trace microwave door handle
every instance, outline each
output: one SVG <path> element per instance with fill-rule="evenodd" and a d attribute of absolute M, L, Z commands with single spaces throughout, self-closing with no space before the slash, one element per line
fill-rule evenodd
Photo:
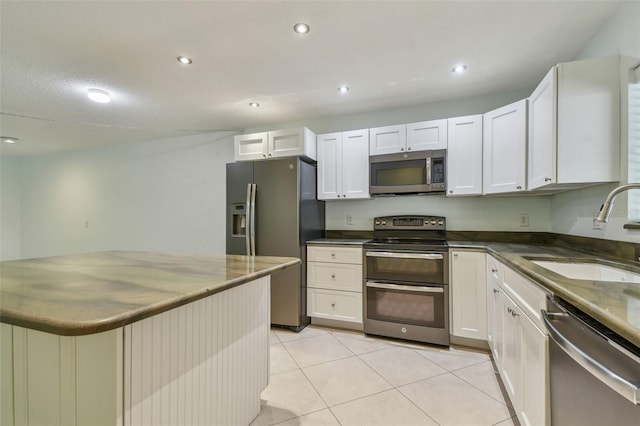
<path fill-rule="evenodd" d="M 431 177 L 431 157 L 427 157 L 426 160 L 426 181 L 427 185 L 431 185 L 432 178 Z"/>

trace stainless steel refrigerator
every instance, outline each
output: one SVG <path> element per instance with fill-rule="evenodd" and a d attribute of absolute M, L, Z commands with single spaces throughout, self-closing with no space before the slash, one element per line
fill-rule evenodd
<path fill-rule="evenodd" d="M 310 321 L 306 313 L 306 241 L 324 237 L 325 203 L 316 199 L 316 166 L 298 157 L 282 159 L 228 163 L 226 173 L 227 223 L 226 250 L 227 254 L 298 257 L 303 261 L 299 267 L 276 273 L 271 277 L 271 324 L 302 330 Z"/>

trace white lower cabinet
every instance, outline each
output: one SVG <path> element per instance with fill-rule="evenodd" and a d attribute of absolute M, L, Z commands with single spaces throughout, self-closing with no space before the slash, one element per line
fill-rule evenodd
<path fill-rule="evenodd" d="M 362 283 L 363 279 L 362 262 L 362 247 L 333 246 L 329 245 L 308 245 L 307 250 L 307 314 L 311 317 L 362 324 L 363 316 Z"/>
<path fill-rule="evenodd" d="M 486 291 L 486 256 L 483 251 L 451 250 L 451 266 L 450 283 L 452 314 L 452 332 L 453 336 L 483 340 L 487 340 L 487 317 L 486 310 L 487 306 Z"/>
<path fill-rule="evenodd" d="M 487 296 L 488 330 L 487 340 L 505 388 L 521 424 L 526 425 L 549 425 L 549 416 L 548 359 L 547 354 L 548 340 L 541 322 L 539 310 L 545 305 L 546 293 L 535 283 L 525 278 L 492 257 L 488 256 L 487 264 L 488 290 Z"/>

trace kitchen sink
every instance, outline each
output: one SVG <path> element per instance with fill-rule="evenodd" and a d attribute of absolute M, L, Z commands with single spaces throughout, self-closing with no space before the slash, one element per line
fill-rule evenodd
<path fill-rule="evenodd" d="M 565 277 L 572 279 L 599 281 L 640 283 L 640 273 L 635 272 L 613 266 L 601 264 L 596 262 L 574 262 L 543 260 L 531 260 L 531 262 L 542 267 Z"/>

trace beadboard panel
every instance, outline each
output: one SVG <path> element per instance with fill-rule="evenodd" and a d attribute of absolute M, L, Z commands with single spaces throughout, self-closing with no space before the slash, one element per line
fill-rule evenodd
<path fill-rule="evenodd" d="M 135 323 L 125 327 L 125 379 L 125 425 L 215 425 L 248 424 L 260 413 L 260 394 L 268 384 L 269 346 L 269 278 L 266 277 Z"/>

